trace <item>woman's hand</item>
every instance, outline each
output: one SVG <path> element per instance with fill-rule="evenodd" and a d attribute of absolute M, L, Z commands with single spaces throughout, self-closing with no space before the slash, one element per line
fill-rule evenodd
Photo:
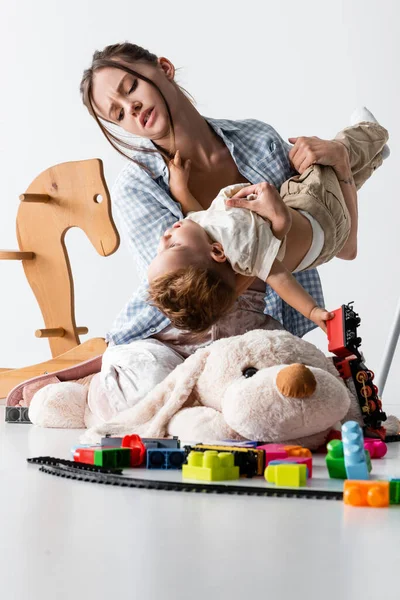
<path fill-rule="evenodd" d="M 340 141 L 335 141 L 323 140 L 315 136 L 309 137 L 301 137 L 289 138 L 289 142 L 294 144 L 289 153 L 289 159 L 294 168 L 301 174 L 313 164 L 318 164 L 332 167 L 335 171 L 339 179 L 346 179 L 351 173 L 348 152 L 345 146 Z"/>
<path fill-rule="evenodd" d="M 191 162 L 188 158 L 183 165 L 179 150 L 177 150 L 173 159 L 169 161 L 168 168 L 169 166 L 169 185 L 171 193 L 175 198 L 179 198 L 182 194 L 188 192 L 188 183 L 190 172 L 190 168 Z"/>

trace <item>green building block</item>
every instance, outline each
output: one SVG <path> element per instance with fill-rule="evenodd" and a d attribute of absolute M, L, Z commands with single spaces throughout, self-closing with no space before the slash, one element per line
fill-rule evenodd
<path fill-rule="evenodd" d="M 234 465 L 234 454 L 227 452 L 220 452 L 209 450 L 210 451 L 200 452 L 191 451 L 188 456 L 188 464 L 182 466 L 182 474 L 183 478 L 188 478 L 197 480 L 208 481 L 234 480 L 239 478 L 239 467 Z"/>
<path fill-rule="evenodd" d="M 330 478 L 347 479 L 347 475 L 345 467 L 343 449 L 343 443 L 339 440 L 331 440 L 327 445 L 328 453 L 326 457 L 326 464 L 329 474 Z"/>
<path fill-rule="evenodd" d="M 400 504 L 400 479 L 392 479 L 389 483 L 389 503 L 392 504 Z"/>
<path fill-rule="evenodd" d="M 126 468 L 130 467 L 130 448 L 103 448 L 94 451 L 94 465 L 110 468 Z"/>
<path fill-rule="evenodd" d="M 327 445 L 328 453 L 326 457 L 326 464 L 330 478 L 347 479 L 347 474 L 345 466 L 342 441 L 338 440 L 331 440 Z M 369 451 L 365 451 L 365 454 L 368 472 L 371 472 L 372 466 Z"/>

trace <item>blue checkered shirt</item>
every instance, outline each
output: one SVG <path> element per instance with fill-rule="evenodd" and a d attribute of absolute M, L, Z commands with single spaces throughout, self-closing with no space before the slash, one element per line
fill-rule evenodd
<path fill-rule="evenodd" d="M 112 189 L 113 206 L 125 231 L 129 245 L 135 257 L 141 279 L 141 283 L 118 316 L 111 329 L 106 336 L 106 340 L 110 345 L 123 344 L 154 335 L 168 326 L 171 322 L 160 311 L 146 302 L 147 290 L 147 267 L 156 254 L 159 241 L 164 231 L 183 217 L 179 203 L 173 200 L 169 192 L 169 171 L 164 161 L 158 153 L 134 152 L 131 157 L 150 169 L 150 173 L 129 160 L 119 175 Z M 223 140 L 228 148 L 241 174 L 252 184 L 267 181 L 279 188 L 284 181 L 294 174 L 288 158 L 289 147 L 270 125 L 253 119 L 239 121 L 207 119 L 207 122 Z M 264 311 L 282 323 L 287 330 L 300 337 L 317 326 L 284 302 L 267 284 Z M 315 269 L 294 274 L 296 278 L 314 298 L 320 307 L 325 305 L 319 275 Z M 140 139 L 137 145 L 155 149 L 151 140 Z"/>

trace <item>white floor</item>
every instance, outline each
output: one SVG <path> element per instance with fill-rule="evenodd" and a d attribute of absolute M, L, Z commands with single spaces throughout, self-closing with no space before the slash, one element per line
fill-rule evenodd
<path fill-rule="evenodd" d="M 0 569 L 0 597 L 12 600 L 106 600 L 128 597 L 137 600 L 184 600 L 236 599 L 250 596 L 271 599 L 351 600 L 397 597 L 400 556 L 400 507 L 385 509 L 358 509 L 344 506 L 342 502 L 309 500 L 264 498 L 227 495 L 207 495 L 111 487 L 57 478 L 39 472 L 38 467 L 25 463 L 28 456 L 48 455 L 69 458 L 69 448 L 78 442 L 80 431 L 40 429 L 31 425 L 4 424 L 4 408 L 0 408 L 0 478 L 1 508 L 0 547 L 2 559 Z M 392 444 L 387 459 L 373 462 L 375 476 L 400 477 L 400 444 Z M 316 485 L 326 483 L 322 457 L 316 457 Z"/>

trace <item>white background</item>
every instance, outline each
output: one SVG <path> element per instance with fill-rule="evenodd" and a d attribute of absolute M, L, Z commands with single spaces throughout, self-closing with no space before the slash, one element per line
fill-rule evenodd
<path fill-rule="evenodd" d="M 397 257 L 400 250 L 398 177 L 400 148 L 399 97 L 399 10 L 397 0 L 289 1 L 202 1 L 197 3 L 154 0 L 148 3 L 137 1 L 73 0 L 66 4 L 47 0 L 2 0 L 0 7 L 0 152 L 1 160 L 0 249 L 16 248 L 15 222 L 19 196 L 41 171 L 60 162 L 97 157 L 103 159 L 107 181 L 110 189 L 124 161 L 110 148 L 80 100 L 79 87 L 82 71 L 90 65 L 92 52 L 112 43 L 130 41 L 168 58 L 179 68 L 176 80 L 194 96 L 200 113 L 215 118 L 257 118 L 272 124 L 282 136 L 313 135 L 328 139 L 346 124 L 354 107 L 366 105 L 390 132 L 391 157 L 359 194 L 360 214 L 359 257 L 353 262 L 336 260 L 320 268 L 327 307 L 332 310 L 353 299 L 362 319 L 360 330 L 368 366 L 377 372 L 400 292 Z M 135 265 L 124 243 L 116 254 L 106 259 L 99 257 L 83 233 L 74 229 L 66 235 L 75 283 L 77 325 L 89 327 L 89 336 L 103 336 L 137 285 Z M 34 330 L 44 324 L 20 263 L 3 260 L 0 264 L 1 297 L 0 312 L 0 367 L 24 366 L 51 357 L 47 341 L 34 338 Z M 400 412 L 400 399 L 396 373 L 400 360 L 397 352 L 384 396 L 385 403 Z M 323 332 L 317 330 L 306 337 L 327 352 L 327 344 Z"/>

